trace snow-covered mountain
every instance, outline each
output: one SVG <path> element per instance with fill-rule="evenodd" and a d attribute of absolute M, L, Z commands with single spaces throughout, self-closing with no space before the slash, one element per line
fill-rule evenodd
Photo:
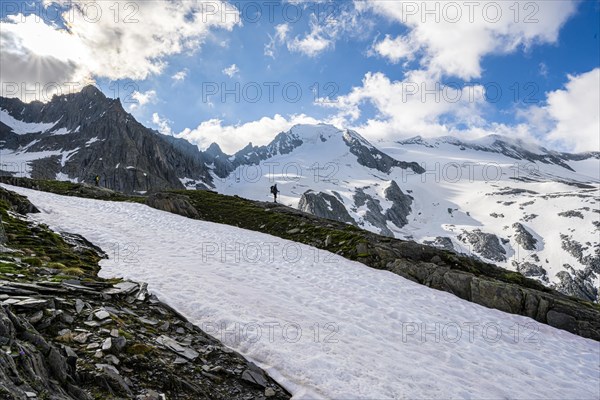
<path fill-rule="evenodd" d="M 530 144 L 497 136 L 468 141 L 447 137 L 432 140 L 419 137 L 399 142 L 382 142 L 372 145 L 356 132 L 321 126 L 297 126 L 279 137 L 264 151 L 260 148 L 244 150 L 251 163 L 238 166 L 224 178 L 216 176 L 214 182 L 219 192 L 260 200 L 269 199 L 268 189 L 273 182 L 278 184 L 281 202 L 317 215 L 350 223 L 381 234 L 430 244 L 473 255 L 506 268 L 518 271 L 569 294 L 588 300 L 597 301 L 600 269 L 600 211 L 599 207 L 600 153 L 572 154 L 555 152 Z M 294 144 L 279 151 L 278 143 Z"/>
<path fill-rule="evenodd" d="M 95 86 L 87 86 L 81 92 L 54 97 L 49 103 L 34 102 L 24 103 L 15 98 L 0 98 L 0 162 L 2 170 L 16 176 L 89 182 L 93 182 L 95 176 L 99 175 L 103 186 L 130 193 L 162 188 L 183 188 L 180 178 L 189 177 L 210 185 L 210 176 L 201 155 L 194 146 L 183 140 L 170 138 L 145 127 L 123 109 L 120 101 L 107 98 Z M 187 151 L 186 146 L 193 147 L 194 152 Z"/>
<path fill-rule="evenodd" d="M 598 301 L 600 266 L 600 153 L 567 154 L 553 151 L 518 140 L 497 136 L 468 141 L 450 137 L 427 139 L 418 137 L 403 141 L 370 143 L 358 133 L 325 125 L 300 125 L 278 135 L 266 146 L 248 146 L 233 155 L 225 154 L 215 143 L 203 152 L 184 140 L 162 135 L 140 124 L 122 108 L 119 100 L 108 99 L 93 86 L 79 93 L 56 97 L 49 103 L 23 103 L 16 99 L 0 98 L 0 164 L 5 173 L 27 177 L 91 182 L 96 173 L 101 175 L 101 185 L 129 193 L 168 188 L 212 188 L 222 193 L 265 201 L 270 200 L 269 187 L 276 182 L 281 193 L 278 201 L 320 216 L 349 223 L 385 235 L 434 245 L 474 256 L 537 279 L 564 292 L 587 300 Z"/>

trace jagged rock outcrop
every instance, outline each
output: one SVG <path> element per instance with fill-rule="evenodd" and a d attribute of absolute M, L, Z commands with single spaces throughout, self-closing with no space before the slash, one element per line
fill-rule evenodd
<path fill-rule="evenodd" d="M 255 146 L 251 143 L 233 155 L 226 155 L 216 143 L 211 144 L 203 153 L 204 159 L 208 165 L 212 166 L 213 171 L 218 178 L 224 179 L 228 177 L 232 171 L 241 166 L 252 165 L 256 165 L 274 156 L 279 155 L 288 154 L 304 143 L 291 129 L 289 132 L 280 132 L 268 145 L 260 146 Z"/>
<path fill-rule="evenodd" d="M 0 200 L 5 201 L 9 206 L 11 211 L 18 213 L 23 215 L 31 213 L 39 213 L 40 211 L 25 197 L 13 192 L 0 187 Z"/>
<path fill-rule="evenodd" d="M 366 206 L 366 212 L 363 217 L 364 221 L 379 229 L 380 229 L 380 234 L 386 236 L 394 237 L 393 233 L 387 225 L 387 219 L 383 212 L 383 209 L 378 199 L 375 199 L 364 191 L 367 188 L 357 188 L 354 195 L 354 202 L 356 207 L 358 208 Z"/>
<path fill-rule="evenodd" d="M 563 217 L 570 218 L 577 218 L 584 219 L 584 216 L 580 211 L 576 210 L 568 210 L 570 211 L 566 211 L 558 213 L 558 215 Z"/>
<path fill-rule="evenodd" d="M 588 247 L 585 247 L 580 243 L 569 236 L 561 233 L 561 238 L 562 242 L 561 247 L 570 254 L 574 257 L 582 264 L 591 269 L 591 271 L 597 274 L 600 274 L 600 245 L 596 245 L 593 249 L 593 254 L 584 255 L 584 251 L 588 249 Z"/>
<path fill-rule="evenodd" d="M 449 237 L 436 237 L 434 240 L 430 241 L 424 241 L 424 244 L 435 247 L 450 251 L 455 251 L 454 245 L 452 241 Z"/>
<path fill-rule="evenodd" d="M 388 221 L 400 228 L 409 223 L 407 218 L 411 211 L 412 197 L 403 193 L 395 181 L 391 181 L 389 185 L 384 191 L 384 198 L 392 203 L 391 207 L 384 211 L 379 200 L 374 198 L 364 191 L 369 188 L 357 188 L 354 195 L 354 202 L 357 209 L 366 205 L 366 212 L 363 217 L 364 221 L 379 229 L 381 234 L 386 236 L 395 237 L 388 225 Z"/>
<path fill-rule="evenodd" d="M 93 398 L 78 386 L 81 381 L 75 366 L 76 357 L 71 357 L 72 350 L 65 347 L 59 348 L 45 339 L 28 321 L 12 312 L 9 307 L 1 306 L 0 312 L 0 345 L 11 350 L 0 352 L 0 395 L 7 399 L 15 399 L 36 398 L 38 393 L 51 393 L 54 399 L 65 399 L 89 400 Z"/>
<path fill-rule="evenodd" d="M 460 235 L 458 236 L 459 240 L 463 241 L 471 246 L 473 252 L 474 252 L 489 260 L 501 262 L 506 261 L 506 251 L 500 242 L 497 236 L 493 234 L 483 232 L 479 230 L 475 230 L 471 231 L 465 231 Z"/>
<path fill-rule="evenodd" d="M 343 138 L 350 150 L 350 152 L 356 156 L 358 163 L 366 167 L 378 170 L 385 173 L 389 173 L 393 167 L 398 167 L 404 169 L 410 169 L 416 174 L 421 174 L 425 172 L 425 169 L 415 162 L 405 162 L 397 160 L 380 151 L 372 145 L 355 131 L 346 130 Z"/>
<path fill-rule="evenodd" d="M 546 281 L 547 279 L 547 271 L 542 267 L 536 264 L 529 262 L 524 262 L 520 263 L 513 261 L 513 265 L 516 266 L 517 271 L 527 277 L 536 278 Z"/>
<path fill-rule="evenodd" d="M 411 212 L 411 206 L 413 199 L 411 196 L 404 194 L 398 185 L 395 181 L 391 181 L 390 185 L 384 190 L 385 199 L 392 202 L 392 206 L 386 211 L 385 216 L 398 227 L 400 228 L 408 223 L 408 217 Z"/>
<path fill-rule="evenodd" d="M 350 216 L 342 202 L 336 196 L 321 192 L 317 193 L 311 190 L 307 190 L 302 196 L 299 202 L 298 209 L 316 216 L 329 219 L 347 223 L 356 224 L 353 218 Z"/>
<path fill-rule="evenodd" d="M 172 193 L 156 193 L 148 196 L 144 202 L 149 206 L 164 211 L 170 212 L 190 218 L 198 218 L 199 214 L 195 208 L 190 204 L 186 197 Z"/>
<path fill-rule="evenodd" d="M 558 272 L 556 276 L 560 281 L 555 286 L 556 289 L 571 296 L 579 298 L 587 301 L 598 302 L 599 289 L 594 284 L 595 274 L 588 266 L 583 270 L 575 270 L 567 264 L 565 266 L 566 270 Z"/>
<path fill-rule="evenodd" d="M 512 226 L 516 233 L 514 237 L 515 240 L 523 249 L 532 251 L 536 249 L 536 245 L 538 241 L 534 237 L 521 223 L 514 223 Z"/>

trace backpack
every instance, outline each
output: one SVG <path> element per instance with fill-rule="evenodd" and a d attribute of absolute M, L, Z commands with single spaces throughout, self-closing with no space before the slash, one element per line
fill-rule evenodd
<path fill-rule="evenodd" d="M 275 186 L 273 186 L 275 185 L 271 186 L 270 191 L 272 194 L 275 194 Z"/>

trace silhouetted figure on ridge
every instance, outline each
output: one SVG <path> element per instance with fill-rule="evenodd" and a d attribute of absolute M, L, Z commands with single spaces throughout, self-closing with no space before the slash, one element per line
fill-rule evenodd
<path fill-rule="evenodd" d="M 271 186 L 270 190 L 274 197 L 274 202 L 277 203 L 277 196 L 279 192 L 278 188 L 276 183 L 275 185 Z"/>

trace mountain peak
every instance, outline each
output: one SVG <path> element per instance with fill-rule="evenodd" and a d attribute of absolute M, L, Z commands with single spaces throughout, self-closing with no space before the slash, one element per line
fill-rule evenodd
<path fill-rule="evenodd" d="M 206 154 L 214 158 L 214 157 L 225 156 L 225 155 L 220 147 L 217 143 L 213 142 L 204 152 Z"/>
<path fill-rule="evenodd" d="M 332 125 L 326 124 L 296 124 L 285 134 L 300 140 L 305 143 L 313 143 L 324 142 L 333 137 L 337 136 L 342 137 L 343 131 Z"/>
<path fill-rule="evenodd" d="M 99 96 L 106 97 L 101 90 L 94 85 L 90 84 L 86 86 L 79 92 L 83 95 L 88 96 Z"/>

